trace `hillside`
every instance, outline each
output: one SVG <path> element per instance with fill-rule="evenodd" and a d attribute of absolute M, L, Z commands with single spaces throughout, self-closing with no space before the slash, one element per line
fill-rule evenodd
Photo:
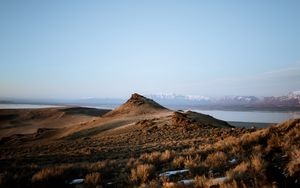
<path fill-rule="evenodd" d="M 44 128 L 49 129 L 69 127 L 73 125 L 85 122 L 90 121 L 97 118 L 110 111 L 111 110 L 103 110 L 90 108 L 78 107 L 62 107 L 58 108 L 54 108 L 32 109 L 0 109 L 0 138 L 10 136 L 14 134 L 28 134 L 36 132 L 40 128 Z"/>
<path fill-rule="evenodd" d="M 105 115 L 104 117 L 124 116 L 134 116 L 146 114 L 150 114 L 157 113 L 163 111 L 168 111 L 168 109 L 162 106 L 154 101 L 150 99 L 140 95 L 136 93 L 134 93 L 128 101 Z"/>
<path fill-rule="evenodd" d="M 138 186 L 147 187 L 208 187 L 212 186 L 221 187 L 271 187 L 275 185 L 282 187 L 295 187 L 299 186 L 299 176 L 300 120 L 292 120 L 266 129 L 249 129 L 232 127 L 227 122 L 216 119 L 210 116 L 189 111 L 185 112 L 168 110 L 152 100 L 134 93 L 127 102 L 112 111 L 102 115 L 91 116 L 89 120 L 84 122 L 78 122 L 68 127 L 56 129 L 38 129 L 36 133 L 21 135 L 15 135 L 1 140 L 0 145 L 1 156 L 0 161 L 1 167 L 0 172 L 1 186 L 6 187 L 54 187 L 75 187 L 77 183 L 84 187 L 134 187 Z M 73 184 L 74 179 L 79 182 Z"/>

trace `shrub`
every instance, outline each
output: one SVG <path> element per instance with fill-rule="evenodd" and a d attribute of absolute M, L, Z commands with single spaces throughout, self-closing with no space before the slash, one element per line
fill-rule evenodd
<path fill-rule="evenodd" d="M 287 169 L 288 173 L 292 176 L 296 174 L 296 173 L 300 173 L 300 149 L 298 148 L 294 148 L 296 149 L 293 149 L 290 155 L 290 160 L 288 164 L 287 165 Z"/>
<path fill-rule="evenodd" d="M 87 166 L 88 169 L 92 171 L 95 171 L 105 169 L 109 166 L 109 162 L 108 160 L 104 160 L 102 161 L 98 161 L 93 163 L 89 163 Z"/>
<path fill-rule="evenodd" d="M 140 188 L 161 188 L 161 186 L 158 181 L 153 180 L 148 183 L 149 184 L 144 183 L 140 185 Z"/>
<path fill-rule="evenodd" d="M 227 175 L 229 178 L 236 179 L 242 179 L 247 175 L 246 172 L 248 170 L 249 164 L 246 162 L 244 161 L 242 162 L 233 169 L 228 172 L 227 171 Z"/>
<path fill-rule="evenodd" d="M 220 184 L 219 187 L 220 188 L 240 188 L 240 187 L 237 182 L 238 181 L 234 180 L 230 182 L 225 182 Z"/>
<path fill-rule="evenodd" d="M 184 157 L 180 156 L 179 157 L 175 157 L 172 162 L 172 166 L 175 168 L 183 168 L 184 167 L 185 159 Z"/>
<path fill-rule="evenodd" d="M 127 168 L 131 168 L 135 166 L 138 166 L 136 165 L 140 163 L 140 161 L 139 160 L 132 157 L 128 159 L 126 165 Z"/>
<path fill-rule="evenodd" d="M 166 150 L 161 154 L 160 159 L 161 162 L 166 162 L 170 160 L 172 156 L 172 155 L 171 151 L 167 150 Z"/>
<path fill-rule="evenodd" d="M 156 151 L 149 153 L 145 153 L 140 156 L 140 160 L 145 161 L 143 162 L 154 163 L 158 163 L 160 161 L 161 153 L 157 151 Z"/>
<path fill-rule="evenodd" d="M 207 187 L 207 181 L 208 181 L 206 177 L 204 176 L 196 176 L 195 178 L 195 182 L 194 186 L 198 188 L 202 188 Z"/>
<path fill-rule="evenodd" d="M 251 157 L 251 164 L 254 169 L 257 173 L 262 173 L 265 168 L 265 164 L 262 158 L 258 155 L 255 155 Z"/>
<path fill-rule="evenodd" d="M 231 136 L 227 137 L 226 139 L 218 141 L 218 142 L 214 144 L 215 149 L 219 150 L 223 149 L 221 150 L 231 150 L 232 148 L 232 147 L 236 146 L 237 141 L 238 143 L 238 138 Z"/>
<path fill-rule="evenodd" d="M 219 152 L 212 153 L 208 155 L 205 161 L 205 165 L 208 167 L 212 168 L 215 167 L 219 167 L 226 164 L 228 159 L 227 155 L 223 152 L 221 151 L 217 151 Z"/>
<path fill-rule="evenodd" d="M 193 158 L 190 156 L 187 157 L 184 162 L 185 167 L 189 169 L 192 172 L 190 173 L 197 174 L 202 174 L 204 173 L 206 169 L 201 160 L 201 157 L 199 155 L 195 155 L 197 156 Z"/>
<path fill-rule="evenodd" d="M 276 135 L 274 134 L 273 133 L 269 139 L 268 139 L 267 143 L 268 145 L 267 150 L 270 151 L 274 148 L 280 147 L 281 146 L 281 142 L 280 138 Z"/>
<path fill-rule="evenodd" d="M 259 130 L 251 133 L 247 133 L 243 135 L 240 139 L 240 143 L 243 147 L 245 149 L 251 148 L 251 146 L 255 145 L 262 142 L 263 138 L 265 138 L 267 134 L 267 131 L 263 129 L 264 130 Z"/>
<path fill-rule="evenodd" d="M 32 181 L 35 182 L 47 180 L 54 178 L 58 178 L 62 176 L 64 172 L 64 169 L 60 167 L 48 167 L 50 168 L 45 168 L 39 171 L 32 176 Z"/>
<path fill-rule="evenodd" d="M 138 182 L 143 183 L 147 182 L 149 178 L 153 175 L 154 171 L 154 166 L 150 164 L 143 164 L 139 165 L 134 169 L 131 170 L 131 181 L 134 182 Z"/>
<path fill-rule="evenodd" d="M 85 183 L 93 185 L 99 185 L 101 183 L 102 177 L 101 179 L 101 174 L 98 172 L 92 172 L 94 173 L 87 174 L 85 177 Z"/>

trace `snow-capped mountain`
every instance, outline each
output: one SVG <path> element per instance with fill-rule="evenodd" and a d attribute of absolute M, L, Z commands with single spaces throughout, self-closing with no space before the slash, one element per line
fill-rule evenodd
<path fill-rule="evenodd" d="M 205 101 L 213 100 L 210 98 L 205 96 L 195 95 L 188 95 L 184 97 L 188 100 L 200 101 L 207 100 Z"/>
<path fill-rule="evenodd" d="M 216 101 L 214 101 L 218 104 L 235 105 L 250 104 L 254 104 L 259 102 L 261 100 L 257 97 L 253 96 L 226 96 L 221 98 Z"/>
<path fill-rule="evenodd" d="M 270 97 L 265 97 L 264 99 L 264 103 L 266 104 L 270 104 L 278 106 L 299 106 L 300 104 L 300 91 L 292 91 L 294 92 L 289 92 L 288 95 L 284 96 Z"/>
<path fill-rule="evenodd" d="M 167 94 L 159 94 L 145 95 L 145 96 L 154 100 L 160 104 L 169 108 L 178 109 L 186 109 L 192 107 L 207 109 L 216 109 L 220 110 L 227 109 L 232 109 L 234 110 L 239 109 L 256 110 L 265 109 L 269 110 L 276 109 L 292 110 L 299 109 L 300 111 L 300 90 L 290 92 L 285 95 L 281 96 L 270 96 L 266 97 L 248 96 L 228 96 L 216 98 L 199 95 L 189 95 Z M 70 99 L 46 99 L 42 100 L 22 99 L 15 99 L 5 98 L 0 101 L 2 103 L 33 104 L 46 104 L 65 105 L 69 105 L 90 106 L 114 108 L 127 101 L 121 98 L 92 98 Z"/>
<path fill-rule="evenodd" d="M 212 100 L 208 97 L 207 97 L 199 95 L 185 95 L 169 94 L 150 94 L 152 95 L 147 95 L 149 98 L 161 100 L 163 99 L 166 100 L 171 100 L 169 99 L 176 100 L 182 100 L 199 101 L 203 101 L 203 100 L 207 101 Z"/>
<path fill-rule="evenodd" d="M 213 98 L 200 95 L 187 95 L 167 94 L 154 94 L 156 95 L 151 94 L 153 95 L 148 95 L 146 96 L 161 103 L 169 105 L 172 104 L 197 105 L 236 105 L 253 104 L 257 103 L 260 99 L 254 96 L 229 96 L 218 98 Z"/>
<path fill-rule="evenodd" d="M 300 90 L 298 91 L 294 91 L 289 93 L 288 96 L 290 98 L 292 98 L 300 100 Z"/>
<path fill-rule="evenodd" d="M 182 95 L 178 95 L 173 93 L 169 94 L 170 93 L 166 94 L 155 94 L 145 95 L 148 97 L 154 99 L 175 99 L 184 97 Z"/>
<path fill-rule="evenodd" d="M 164 105 L 206 105 L 211 103 L 212 101 L 212 99 L 208 97 L 197 95 L 187 95 L 169 94 L 152 94 L 150 95 L 146 95 L 147 97 L 152 99 Z"/>
<path fill-rule="evenodd" d="M 232 106 L 271 106 L 269 107 L 275 106 L 295 107 L 300 106 L 300 90 L 298 91 L 289 92 L 287 95 L 281 96 L 258 97 L 256 96 L 228 96 L 217 98 L 213 98 L 200 95 L 188 95 L 166 94 L 156 94 L 148 95 L 146 96 L 155 100 L 164 105 L 193 105 L 191 106 L 197 105 Z"/>

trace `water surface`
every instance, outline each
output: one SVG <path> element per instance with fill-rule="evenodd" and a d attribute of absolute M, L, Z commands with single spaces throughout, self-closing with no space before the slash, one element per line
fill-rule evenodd
<path fill-rule="evenodd" d="M 210 110 L 202 110 L 192 109 L 192 111 L 195 111 L 200 113 L 207 114 L 219 119 L 227 121 L 251 122 L 264 123 L 279 123 L 285 121 L 289 119 L 300 118 L 300 112 L 277 112 L 257 111 L 230 111 Z"/>
<path fill-rule="evenodd" d="M 59 107 L 63 107 L 62 106 L 54 105 L 48 105 L 32 104 L 0 104 L 0 109 L 28 109 L 43 108 Z"/>

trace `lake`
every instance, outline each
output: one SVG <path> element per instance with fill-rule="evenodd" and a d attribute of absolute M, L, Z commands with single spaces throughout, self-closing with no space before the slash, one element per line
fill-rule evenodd
<path fill-rule="evenodd" d="M 54 105 L 48 105 L 32 104 L 0 104 L 0 109 L 28 109 L 43 108 L 57 107 L 61 107 L 62 106 Z"/>
<path fill-rule="evenodd" d="M 227 121 L 235 121 L 246 122 L 267 123 L 277 123 L 285 121 L 289 119 L 298 118 L 300 118 L 300 112 L 277 112 L 257 111 L 230 111 L 210 110 L 202 110 L 192 109 L 192 111 L 195 111 L 201 113 L 210 115 L 216 118 L 221 119 Z"/>

